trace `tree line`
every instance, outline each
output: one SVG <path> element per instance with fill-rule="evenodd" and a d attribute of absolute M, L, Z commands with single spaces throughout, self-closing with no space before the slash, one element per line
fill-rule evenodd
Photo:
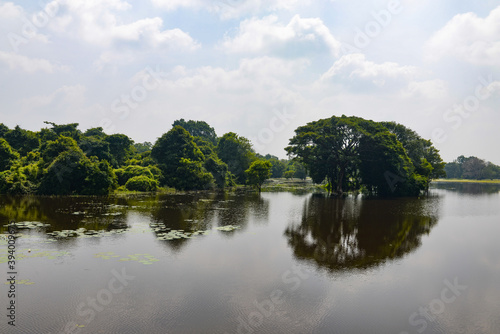
<path fill-rule="evenodd" d="M 153 144 L 149 142 L 137 143 L 124 134 L 106 134 L 101 127 L 92 128 L 83 132 L 78 129 L 79 123 L 61 124 L 46 122 L 47 126 L 36 132 L 16 127 L 12 129 L 0 123 L 0 194 L 11 194 L 71 195 L 75 194 L 92 195 L 106 195 L 116 190 L 155 191 L 160 187 L 164 187 L 187 190 L 210 189 L 232 187 L 238 184 L 250 184 L 260 189 L 264 180 L 270 177 L 306 177 L 306 171 L 300 162 L 281 159 L 271 155 L 262 156 L 254 151 L 249 140 L 232 132 L 227 133 L 219 138 L 214 129 L 205 122 L 180 119 L 173 122 L 171 130 L 164 134 Z"/>
<path fill-rule="evenodd" d="M 60 124 L 45 122 L 48 126 L 36 132 L 23 129 L 18 126 L 12 129 L 0 123 L 0 194 L 11 194 L 70 195 L 74 194 L 97 195 L 107 195 L 115 190 L 154 191 L 161 187 L 174 188 L 180 190 L 220 189 L 246 184 L 254 186 L 260 191 L 263 182 L 268 178 L 293 177 L 305 179 L 309 175 L 315 183 L 324 184 L 330 194 L 341 195 L 346 192 L 359 191 L 380 196 L 415 196 L 427 190 L 432 179 L 445 176 L 444 165 L 438 151 L 429 140 L 424 139 L 411 129 L 393 122 L 376 122 L 357 117 L 335 116 L 298 127 L 286 150 L 290 159 L 286 160 L 270 155 L 262 156 L 254 151 L 248 139 L 231 131 L 219 137 L 211 126 L 205 122 L 181 119 L 174 122 L 171 129 L 154 142 L 136 143 L 124 134 L 107 134 L 99 127 L 89 129 L 83 132 L 78 129 L 78 123 Z"/>
<path fill-rule="evenodd" d="M 476 180 L 493 179 L 500 179 L 500 166 L 494 164 L 478 158 L 474 156 L 466 157 L 462 155 L 456 159 L 452 162 L 445 165 L 445 169 L 447 178 L 454 179 L 472 179 Z"/>

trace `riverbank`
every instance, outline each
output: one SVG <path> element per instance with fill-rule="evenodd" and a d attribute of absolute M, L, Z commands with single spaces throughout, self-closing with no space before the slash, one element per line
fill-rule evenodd
<path fill-rule="evenodd" d="M 432 180 L 432 182 L 453 183 L 477 183 L 496 184 L 500 184 L 500 180 L 497 179 L 493 180 L 479 180 L 461 179 L 435 179 L 437 180 Z"/>

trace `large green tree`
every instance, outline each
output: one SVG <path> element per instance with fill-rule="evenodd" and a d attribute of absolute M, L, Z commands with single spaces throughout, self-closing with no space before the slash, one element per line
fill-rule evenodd
<path fill-rule="evenodd" d="M 123 134 L 114 134 L 108 136 L 104 139 L 109 145 L 109 151 L 114 160 L 111 162 L 114 167 L 122 166 L 133 151 L 133 141 L 127 136 Z"/>
<path fill-rule="evenodd" d="M 246 178 L 245 171 L 249 168 L 251 163 L 255 160 L 255 155 L 250 142 L 247 138 L 240 136 L 232 132 L 230 132 L 223 135 L 219 140 L 217 147 L 217 156 L 228 165 L 229 171 L 236 176 L 238 183 L 243 184 L 246 182 Z"/>
<path fill-rule="evenodd" d="M 204 121 L 194 121 L 192 120 L 186 121 L 183 119 L 174 121 L 172 125 L 173 127 L 180 126 L 187 130 L 191 135 L 195 137 L 199 137 L 210 142 L 214 145 L 218 144 L 217 143 L 217 136 L 215 130 L 209 124 Z"/>
<path fill-rule="evenodd" d="M 247 183 L 252 186 L 256 187 L 260 194 L 262 185 L 271 175 L 271 171 L 272 165 L 269 161 L 265 160 L 260 160 L 260 159 L 253 162 L 250 166 L 245 172 L 247 175 Z"/>
<path fill-rule="evenodd" d="M 181 126 L 175 126 L 169 131 L 161 136 L 155 143 L 151 152 L 151 157 L 158 163 L 163 175 L 163 183 L 171 187 L 179 189 L 187 189 L 202 188 L 209 185 L 203 182 L 212 182 L 206 176 L 206 170 L 201 166 L 205 158 L 203 154 L 196 144 L 192 135 Z M 182 178 L 179 173 L 183 174 Z M 188 181 L 184 180 L 184 176 Z"/>
<path fill-rule="evenodd" d="M 408 135 L 413 135 L 409 130 L 391 123 L 392 131 L 383 123 L 379 123 L 356 117 L 333 117 L 309 123 L 295 130 L 295 136 L 290 140 L 290 144 L 286 149 L 289 155 L 305 164 L 314 183 L 320 183 L 326 180 L 329 191 L 339 195 L 346 191 L 353 190 L 359 190 L 362 184 L 371 193 L 385 196 L 392 195 L 413 195 L 427 188 L 429 180 L 433 177 L 433 167 L 427 158 L 442 168 L 442 163 L 437 150 L 433 149 L 429 142 L 420 141 L 419 137 L 407 141 L 408 150 L 397 138 L 396 131 Z M 417 167 L 413 165 L 408 153 L 414 143 L 421 153 L 414 153 Z"/>

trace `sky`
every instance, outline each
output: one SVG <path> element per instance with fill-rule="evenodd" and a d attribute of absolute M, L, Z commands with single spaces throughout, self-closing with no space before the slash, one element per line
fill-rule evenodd
<path fill-rule="evenodd" d="M 286 157 L 285 148 L 297 127 L 319 119 L 342 115 L 362 117 L 376 121 L 395 121 L 413 129 L 423 137 L 432 141 L 445 161 L 452 161 L 460 155 L 475 156 L 500 165 L 500 2 L 496 0 L 471 1 L 459 0 L 362 0 L 104 0 L 0 1 L 0 121 L 10 127 L 16 126 L 37 131 L 48 121 L 59 124 L 79 123 L 81 130 L 101 126 L 107 134 L 124 133 L 137 142 L 153 142 L 170 129 L 173 122 L 180 118 L 205 121 L 213 127 L 219 136 L 231 131 L 250 139 L 257 153 Z"/>

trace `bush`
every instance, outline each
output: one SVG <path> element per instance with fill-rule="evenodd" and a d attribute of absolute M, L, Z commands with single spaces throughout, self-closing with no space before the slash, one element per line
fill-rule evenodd
<path fill-rule="evenodd" d="M 116 169 L 115 173 L 118 179 L 118 185 L 125 185 L 129 179 L 138 176 L 144 176 L 151 179 L 155 179 L 155 174 L 159 174 L 159 169 L 153 166 L 147 167 L 136 165 L 131 165 L 124 168 Z M 150 170 L 154 168 L 155 173 Z"/>
<path fill-rule="evenodd" d="M 146 176 L 136 176 L 131 178 L 126 182 L 125 186 L 128 190 L 135 191 L 142 191 L 146 192 L 153 191 L 157 190 L 158 186 L 158 181 Z"/>

